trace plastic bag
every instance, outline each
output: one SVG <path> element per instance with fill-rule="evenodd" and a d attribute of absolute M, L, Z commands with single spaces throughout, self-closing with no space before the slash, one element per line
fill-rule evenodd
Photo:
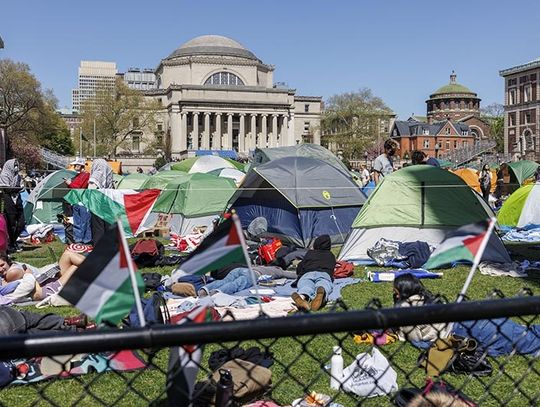
<path fill-rule="evenodd" d="M 378 349 L 374 348 L 371 354 L 367 353 L 362 353 L 358 355 L 353 363 L 343 370 L 342 388 L 346 391 L 364 397 L 371 397 L 389 394 L 398 390 L 397 380 L 397 373 L 390 365 L 388 361 L 385 357 Z"/>

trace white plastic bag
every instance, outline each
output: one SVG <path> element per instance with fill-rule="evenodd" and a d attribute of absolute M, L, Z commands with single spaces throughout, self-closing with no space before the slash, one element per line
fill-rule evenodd
<path fill-rule="evenodd" d="M 362 353 L 358 355 L 353 363 L 343 370 L 342 388 L 346 391 L 364 397 L 371 397 L 389 394 L 398 390 L 397 380 L 397 373 L 390 365 L 388 361 L 385 357 L 377 348 L 373 348 L 372 354 L 366 353 Z"/>

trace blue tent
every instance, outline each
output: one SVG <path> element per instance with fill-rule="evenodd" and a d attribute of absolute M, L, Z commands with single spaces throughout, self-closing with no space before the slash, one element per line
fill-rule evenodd
<path fill-rule="evenodd" d="M 352 223 L 366 199 L 365 195 L 355 183 L 343 172 L 324 161 L 307 157 L 284 157 L 258 166 L 250 171 L 233 197 L 230 205 L 239 215 L 243 228 L 247 228 L 251 221 L 258 217 L 264 217 L 268 224 L 268 234 L 300 247 L 308 247 L 317 236 L 327 234 L 331 236 L 333 244 L 342 244 L 351 228 Z"/>

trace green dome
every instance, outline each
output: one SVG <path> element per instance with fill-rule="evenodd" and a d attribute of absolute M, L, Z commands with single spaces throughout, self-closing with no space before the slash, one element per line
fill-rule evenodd
<path fill-rule="evenodd" d="M 464 85 L 457 83 L 456 79 L 456 75 L 453 71 L 450 77 L 450 83 L 441 87 L 434 92 L 430 97 L 435 98 L 439 96 L 451 94 L 468 94 L 472 97 L 477 97 L 476 93 L 472 91 Z"/>

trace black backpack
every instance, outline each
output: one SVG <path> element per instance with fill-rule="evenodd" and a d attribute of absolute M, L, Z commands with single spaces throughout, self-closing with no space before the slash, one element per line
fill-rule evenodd
<path fill-rule="evenodd" d="M 155 266 L 158 260 L 163 257 L 164 253 L 164 245 L 156 239 L 140 239 L 134 244 L 130 246 L 130 250 L 132 258 L 139 267 L 150 267 Z"/>
<path fill-rule="evenodd" d="M 145 291 L 154 291 L 158 289 L 162 284 L 161 283 L 162 275 L 158 273 L 154 272 L 152 273 L 142 273 L 142 277 L 145 285 Z"/>

